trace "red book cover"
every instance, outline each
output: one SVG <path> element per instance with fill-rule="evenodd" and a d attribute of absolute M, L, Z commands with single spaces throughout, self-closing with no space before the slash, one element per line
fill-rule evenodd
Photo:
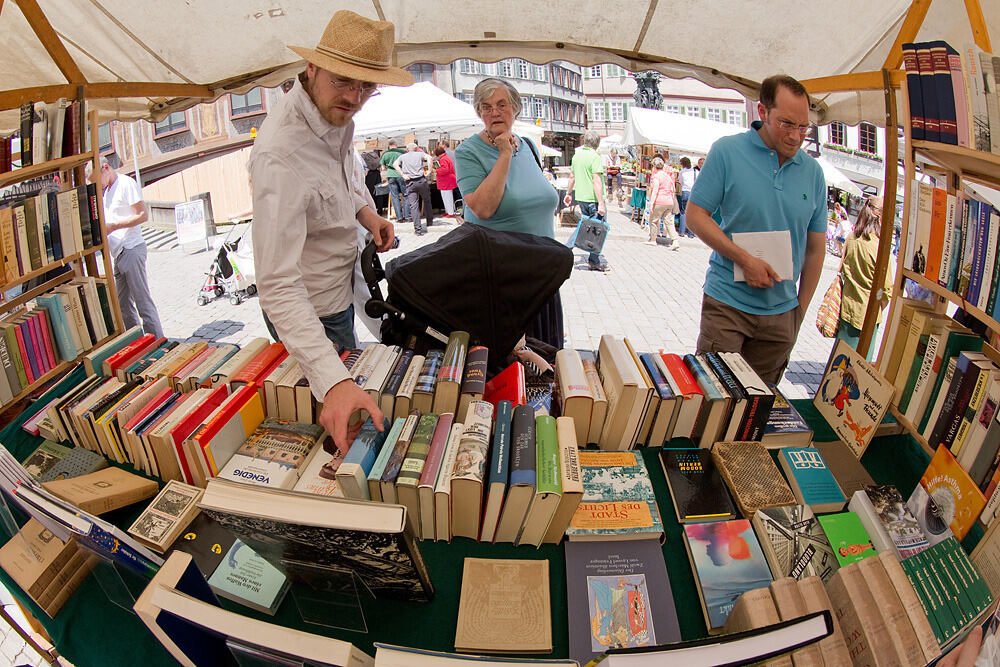
<path fill-rule="evenodd" d="M 934 188 L 932 199 L 931 226 L 930 237 L 926 255 L 925 276 L 934 283 L 938 282 L 942 257 L 945 233 L 947 225 L 947 191 L 941 188 Z"/>
<path fill-rule="evenodd" d="M 144 406 L 122 429 L 124 431 L 130 431 L 157 408 L 174 393 L 170 387 L 165 387 Z"/>
<path fill-rule="evenodd" d="M 34 374 L 33 365 L 24 338 L 24 331 L 22 328 L 22 323 L 15 323 L 14 328 L 14 332 L 18 347 L 18 351 L 21 356 L 23 366 L 29 384 L 33 383 L 38 377 Z"/>
<path fill-rule="evenodd" d="M 693 395 L 703 395 L 703 391 L 680 356 L 673 353 L 664 353 L 661 349 L 660 356 L 682 394 L 687 398 Z"/>
<path fill-rule="evenodd" d="M 256 383 L 250 382 L 231 394 L 222 409 L 213 416 L 211 420 L 205 423 L 192 437 L 197 443 L 199 447 L 203 448 L 242 406 L 259 387 Z"/>
<path fill-rule="evenodd" d="M 169 434 L 177 455 L 186 483 L 193 484 L 194 478 L 191 472 L 189 463 L 183 450 L 183 441 L 192 434 L 212 412 L 222 404 L 229 395 L 228 385 L 221 384 L 211 392 L 206 400 L 185 416 L 176 424 Z"/>
<path fill-rule="evenodd" d="M 484 393 L 483 400 L 493 404 L 494 409 L 500 401 L 507 400 L 514 405 L 527 405 L 524 366 L 517 360 L 510 365 L 486 383 Z"/>
<path fill-rule="evenodd" d="M 37 319 L 45 351 L 50 368 L 55 368 L 58 362 L 56 352 L 52 342 L 53 335 L 51 331 L 51 324 L 48 317 L 48 312 L 44 309 L 40 309 L 35 312 L 39 315 Z"/>
<path fill-rule="evenodd" d="M 113 375 L 120 367 L 129 365 L 137 356 L 145 351 L 156 339 L 153 334 L 145 334 L 140 337 L 117 352 L 108 357 L 104 362 L 104 367 L 107 375 Z M 124 363 L 126 361 L 130 362 L 128 364 Z"/>
<path fill-rule="evenodd" d="M 230 384 L 237 383 L 260 383 L 270 370 L 287 355 L 284 345 L 280 343 L 272 343 L 230 380 Z"/>

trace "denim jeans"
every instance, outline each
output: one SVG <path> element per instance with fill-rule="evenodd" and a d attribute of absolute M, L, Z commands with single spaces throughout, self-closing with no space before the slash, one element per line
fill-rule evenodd
<path fill-rule="evenodd" d="M 405 181 L 400 177 L 391 177 L 387 178 L 389 194 L 397 222 L 410 218 L 403 195 L 405 194 Z"/>
<path fill-rule="evenodd" d="M 678 196 L 678 206 L 680 213 L 680 224 L 679 231 L 682 236 L 686 235 L 688 232 L 686 225 L 686 208 L 690 195 L 690 191 L 682 191 Z"/>
<path fill-rule="evenodd" d="M 598 206 L 597 202 L 577 202 L 580 207 L 581 215 L 604 221 L 606 217 L 603 215 L 598 215 Z M 602 256 L 598 253 L 589 253 L 588 263 L 594 266 L 598 266 L 601 264 Z"/>
<path fill-rule="evenodd" d="M 353 304 L 341 312 L 318 318 L 324 327 L 327 338 L 336 345 L 340 350 L 357 348 L 354 330 L 354 308 Z M 264 317 L 264 321 L 270 335 L 277 342 L 281 341 L 266 313 L 262 311 Z"/>

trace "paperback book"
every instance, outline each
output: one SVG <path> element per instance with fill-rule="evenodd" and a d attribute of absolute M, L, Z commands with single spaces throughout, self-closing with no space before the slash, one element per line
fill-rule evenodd
<path fill-rule="evenodd" d="M 581 451 L 579 455 L 584 489 L 583 497 L 574 514 L 566 533 L 569 540 L 585 540 L 664 539 L 663 526 L 656 502 L 654 491 L 642 458 L 635 452 Z"/>
<path fill-rule="evenodd" d="M 825 583 L 839 567 L 837 559 L 826 535 L 817 518 L 809 507 L 804 505 L 789 506 L 763 509 L 756 512 L 752 521 L 774 578 L 792 577 L 798 580 L 812 576 L 819 576 Z"/>
<path fill-rule="evenodd" d="M 662 449 L 658 454 L 664 471 L 678 521 L 682 523 L 724 520 L 735 518 L 735 509 L 724 482 L 716 469 L 710 451 L 699 448 L 689 449 Z"/>

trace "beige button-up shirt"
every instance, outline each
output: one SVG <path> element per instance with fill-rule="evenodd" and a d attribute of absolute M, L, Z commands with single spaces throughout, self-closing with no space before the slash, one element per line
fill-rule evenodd
<path fill-rule="evenodd" d="M 257 283 L 261 305 L 287 349 L 300 364 L 316 399 L 322 401 L 330 387 L 350 376 L 327 337 L 319 317 L 344 311 L 352 303 L 352 273 L 358 253 L 358 227 L 356 216 L 366 202 L 351 189 L 353 123 L 337 128 L 323 118 L 297 79 L 294 86 L 262 124 L 250 157 L 249 168 L 253 190 L 254 219 L 252 232 Z"/>

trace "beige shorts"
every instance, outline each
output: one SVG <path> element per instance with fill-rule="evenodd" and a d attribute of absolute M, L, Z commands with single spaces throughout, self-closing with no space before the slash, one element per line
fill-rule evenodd
<path fill-rule="evenodd" d="M 700 330 L 697 346 L 697 353 L 714 352 L 740 352 L 765 382 L 778 384 L 787 365 L 801 325 L 797 308 L 775 315 L 755 315 L 743 312 L 707 295 L 703 295 Z"/>

